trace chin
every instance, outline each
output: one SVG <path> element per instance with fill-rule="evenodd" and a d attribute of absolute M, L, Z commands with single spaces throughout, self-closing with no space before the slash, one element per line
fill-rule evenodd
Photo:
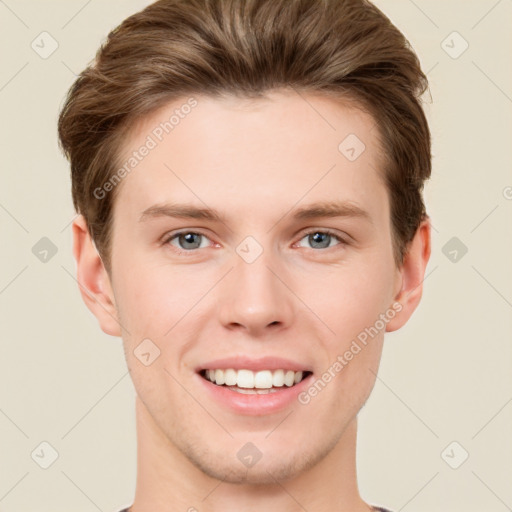
<path fill-rule="evenodd" d="M 264 463 L 261 459 L 254 467 L 247 468 L 240 464 L 240 467 L 228 466 L 222 466 L 217 464 L 211 465 L 206 465 L 203 460 L 198 467 L 204 473 L 211 477 L 226 483 L 242 485 L 273 485 L 277 482 L 291 479 L 299 475 L 305 469 L 304 465 L 298 464 L 291 462 L 287 463 L 282 461 L 275 464 Z"/>
<path fill-rule="evenodd" d="M 230 484 L 263 485 L 274 485 L 278 482 L 294 479 L 320 462 L 331 450 L 336 441 L 334 439 L 331 445 L 322 444 L 315 447 L 309 447 L 308 451 L 300 451 L 300 444 L 292 446 L 296 451 L 287 450 L 280 453 L 263 453 L 260 459 L 250 467 L 245 466 L 235 455 L 233 458 L 227 457 L 225 452 L 217 454 L 213 454 L 209 457 L 205 458 L 196 453 L 186 453 L 187 458 L 201 471 L 210 477 Z"/>

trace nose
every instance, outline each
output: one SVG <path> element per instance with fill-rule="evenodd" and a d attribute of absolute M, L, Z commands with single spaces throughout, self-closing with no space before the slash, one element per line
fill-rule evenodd
<path fill-rule="evenodd" d="M 218 291 L 220 321 L 226 329 L 244 331 L 251 336 L 262 336 L 270 331 L 274 332 L 290 326 L 294 319 L 295 314 L 293 293 L 290 289 L 291 280 L 283 266 L 268 254 L 271 251 L 265 251 L 253 262 L 249 263 L 235 253 L 233 260 L 235 266 L 221 282 Z"/>

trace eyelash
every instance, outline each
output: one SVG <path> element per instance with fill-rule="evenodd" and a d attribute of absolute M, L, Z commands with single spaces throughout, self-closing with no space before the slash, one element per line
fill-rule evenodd
<path fill-rule="evenodd" d="M 163 241 L 163 245 L 170 245 L 174 251 L 180 255 L 184 254 L 188 255 L 192 255 L 198 251 L 199 249 L 184 250 L 170 244 L 171 241 L 181 235 L 188 234 L 197 234 L 209 239 L 208 236 L 200 231 L 185 230 L 172 233 L 164 237 Z M 327 234 L 335 239 L 340 243 L 336 245 L 347 246 L 348 242 L 338 234 L 329 229 L 312 229 L 303 233 L 298 242 L 299 242 L 309 235 L 317 233 Z M 333 247 L 328 247 L 321 249 L 309 248 L 315 252 L 326 251 L 335 247 L 334 245 Z"/>

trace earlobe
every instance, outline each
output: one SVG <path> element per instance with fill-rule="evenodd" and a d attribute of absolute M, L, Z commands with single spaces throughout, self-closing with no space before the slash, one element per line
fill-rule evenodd
<path fill-rule="evenodd" d="M 391 332 L 400 328 L 407 322 L 418 305 L 421 299 L 426 268 L 431 254 L 431 233 L 430 220 L 428 217 L 422 221 L 409 245 L 400 269 L 401 281 L 401 286 L 394 299 L 401 305 L 401 309 L 397 315 L 387 324 L 386 331 Z"/>
<path fill-rule="evenodd" d="M 89 233 L 84 216 L 80 215 L 74 220 L 72 227 L 73 235 L 73 253 L 77 267 L 77 279 L 81 295 L 86 305 L 99 321 L 101 329 L 107 334 L 114 336 L 122 336 L 113 291 L 108 274 Z"/>

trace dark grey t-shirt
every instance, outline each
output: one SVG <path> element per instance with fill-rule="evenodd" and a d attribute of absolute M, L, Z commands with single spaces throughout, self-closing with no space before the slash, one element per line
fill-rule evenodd
<path fill-rule="evenodd" d="M 374 508 L 375 512 L 392 512 L 387 509 L 381 507 L 373 506 L 372 507 Z M 126 508 L 120 511 L 121 512 L 129 512 L 129 510 L 130 509 Z"/>

